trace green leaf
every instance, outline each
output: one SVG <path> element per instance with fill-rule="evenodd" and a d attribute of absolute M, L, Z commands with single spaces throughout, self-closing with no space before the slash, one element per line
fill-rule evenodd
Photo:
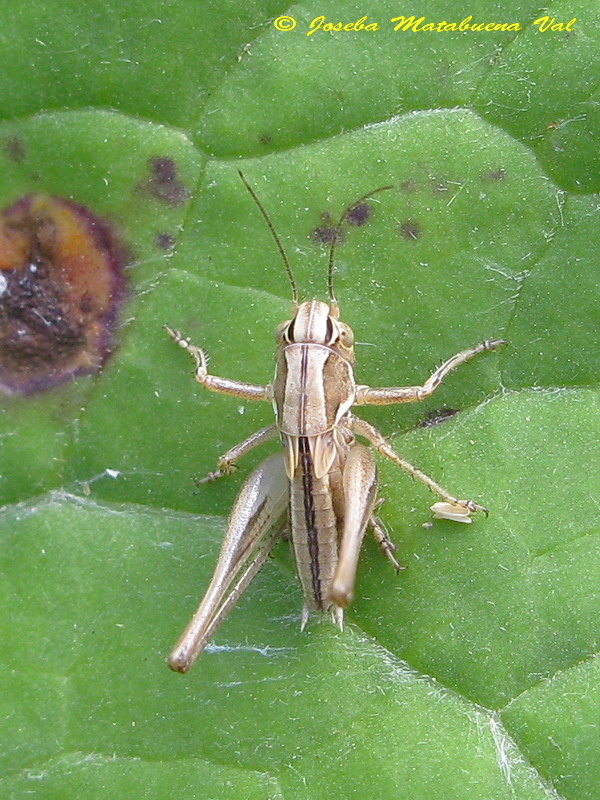
<path fill-rule="evenodd" d="M 183 677 L 168 674 L 163 660 L 175 627 L 195 601 L 190 595 L 208 578 L 218 543 L 220 523 L 130 506 L 96 507 L 88 501 L 56 494 L 29 508 L 6 512 L 2 521 L 3 567 L 11 566 L 14 583 L 8 597 L 15 618 L 3 622 L 7 675 L 19 670 L 18 687 L 36 711 L 22 712 L 3 758 L 4 791 L 24 791 L 41 779 L 47 797 L 70 766 L 69 787 L 88 786 L 90 766 L 104 771 L 105 786 L 120 787 L 124 775 L 136 786 L 145 774 L 155 797 L 180 784 L 166 765 L 179 763 L 198 797 L 207 773 L 202 762 L 236 765 L 224 775 L 236 783 L 237 795 L 261 796 L 300 796 L 305 789 L 363 796 L 375 782 L 382 797 L 404 790 L 419 798 L 426 789 L 457 794 L 470 774 L 464 797 L 512 797 L 506 774 L 523 797 L 544 797 L 496 718 L 408 666 L 353 625 L 342 634 L 325 621 L 301 635 L 297 623 L 299 591 L 290 592 L 290 577 L 271 564 L 228 622 L 218 642 L 193 674 Z M 48 627 L 40 617 L 40 603 L 51 613 L 55 624 Z M 26 577 L 36 575 L 35 592 Z M 9 681 L 13 704 L 15 678 Z"/>
<path fill-rule="evenodd" d="M 0 98 L 0 191 L 4 207 L 30 192 L 45 191 L 83 204 L 110 224 L 129 251 L 128 288 L 112 355 L 101 372 L 36 396 L 3 398 L 0 410 L 0 560 L 3 572 L 1 793 L 2 797 L 265 798 L 371 797 L 595 800 L 600 791 L 596 654 L 599 650 L 598 399 L 597 195 L 597 102 L 598 3 L 557 4 L 546 11 L 516 0 L 497 8 L 478 2 L 467 10 L 475 22 L 520 22 L 520 32 L 393 32 L 389 6 L 328 2 L 318 8 L 260 3 L 108 2 L 98 9 L 50 0 L 41 9 L 27 1 L 5 20 Z M 372 211 L 364 226 L 346 226 L 336 253 L 335 285 L 342 315 L 357 335 L 357 382 L 378 386 L 421 383 L 441 361 L 482 339 L 506 336 L 510 345 L 461 367 L 422 405 L 359 410 L 410 460 L 452 492 L 489 506 L 491 514 L 468 527 L 431 519 L 432 494 L 391 465 L 381 463 L 382 517 L 408 569 L 396 577 L 372 540 L 365 541 L 356 594 L 344 633 L 316 619 L 300 634 L 301 594 L 283 543 L 230 615 L 193 671 L 183 677 L 168 672 L 164 659 L 210 579 L 229 508 L 244 474 L 269 452 L 269 445 L 240 462 L 240 474 L 195 491 L 192 478 L 213 469 L 219 454 L 273 419 L 270 407 L 203 392 L 193 380 L 193 363 L 160 330 L 166 322 L 208 349 L 214 374 L 265 384 L 272 376 L 273 328 L 290 314 L 290 288 L 270 233 L 236 173 L 241 168 L 267 210 L 287 252 L 303 298 L 326 296 L 327 232 L 352 201 L 379 186 L 394 185 L 366 202 Z M 380 30 L 305 33 L 318 13 L 331 22 L 377 21 Z M 152 191 L 152 162 L 158 158 L 173 164 L 178 191 Z M 430 22 L 459 22 L 468 14 L 428 1 L 418 11 Z M 531 24 L 543 13 L 565 23 L 576 16 L 575 31 L 540 31 Z M 277 31 L 271 21 L 284 13 L 297 21 L 294 31 Z"/>

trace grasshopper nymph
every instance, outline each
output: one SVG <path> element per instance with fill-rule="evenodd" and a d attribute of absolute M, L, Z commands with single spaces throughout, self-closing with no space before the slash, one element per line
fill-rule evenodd
<path fill-rule="evenodd" d="M 273 383 L 265 386 L 234 381 L 208 374 L 206 353 L 166 325 L 168 335 L 194 358 L 196 379 L 204 388 L 243 399 L 272 402 L 276 422 L 258 431 L 220 457 L 217 469 L 202 480 L 211 482 L 231 471 L 238 458 L 263 442 L 279 435 L 284 451 L 265 460 L 246 479 L 233 506 L 215 572 L 199 607 L 167 660 L 173 671 L 186 672 L 204 649 L 217 628 L 265 562 L 273 546 L 287 528 L 304 598 L 301 626 L 305 627 L 310 611 L 329 611 L 340 629 L 343 624 L 343 610 L 352 600 L 359 552 L 366 527 L 371 527 L 383 553 L 397 570 L 401 568 L 394 556 L 394 548 L 377 517 L 377 468 L 372 450 L 356 441 L 355 435 L 362 437 L 378 451 L 438 495 L 441 501 L 432 506 L 435 516 L 469 523 L 471 512 L 487 510 L 470 500 L 457 499 L 398 455 L 374 427 L 351 412 L 353 406 L 417 402 L 429 397 L 448 373 L 477 354 L 500 346 L 505 340 L 487 340 L 450 358 L 420 386 L 375 388 L 354 383 L 354 334 L 340 319 L 338 304 L 333 291 L 333 268 L 336 243 L 347 215 L 371 195 L 392 187 L 384 186 L 363 196 L 344 211 L 334 231 L 329 254 L 328 303 L 315 300 L 299 303 L 297 286 L 283 247 L 260 201 L 240 171 L 240 177 L 259 208 L 279 249 L 292 289 L 292 318 L 276 329 L 276 369 Z"/>

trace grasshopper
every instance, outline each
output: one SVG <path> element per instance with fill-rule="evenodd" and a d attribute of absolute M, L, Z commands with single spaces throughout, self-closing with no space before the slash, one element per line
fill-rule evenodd
<path fill-rule="evenodd" d="M 231 472 L 242 455 L 278 435 L 284 451 L 266 458 L 246 479 L 234 503 L 214 574 L 200 605 L 167 660 L 171 669 L 186 673 L 209 642 L 217 628 L 266 561 L 273 546 L 287 527 L 304 599 L 300 628 L 306 625 L 310 612 L 330 612 L 335 623 L 342 629 L 344 609 L 352 600 L 360 549 L 366 528 L 371 527 L 381 550 L 396 570 L 402 569 L 394 555 L 395 548 L 375 513 L 379 504 L 376 461 L 371 449 L 355 440 L 357 435 L 365 439 L 375 450 L 434 492 L 441 500 L 432 506 L 435 517 L 470 523 L 472 512 L 488 510 L 470 500 L 457 499 L 396 453 L 377 429 L 353 413 L 353 406 L 419 402 L 430 396 L 448 373 L 476 355 L 504 344 L 506 340 L 487 340 L 450 358 L 420 386 L 375 388 L 354 383 L 354 336 L 350 327 L 341 321 L 333 286 L 335 247 L 348 213 L 376 193 L 393 187 L 387 185 L 365 195 L 344 210 L 332 235 L 327 280 L 329 302 L 310 300 L 299 303 L 297 285 L 279 237 L 254 191 L 240 171 L 239 175 L 265 220 L 280 253 L 292 290 L 292 318 L 279 325 L 276 331 L 275 377 L 273 383 L 265 386 L 235 381 L 209 374 L 207 354 L 174 329 L 164 326 L 169 336 L 194 358 L 196 380 L 206 389 L 244 399 L 272 402 L 276 423 L 259 430 L 221 456 L 216 469 L 199 482 L 212 481 Z"/>

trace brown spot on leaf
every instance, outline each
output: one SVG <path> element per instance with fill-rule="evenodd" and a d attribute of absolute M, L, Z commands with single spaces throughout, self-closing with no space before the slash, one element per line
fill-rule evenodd
<path fill-rule="evenodd" d="M 356 227 L 359 227 L 363 225 L 368 221 L 372 214 L 372 209 L 367 203 L 362 202 L 350 208 L 346 215 L 346 219 L 349 224 Z"/>
<path fill-rule="evenodd" d="M 310 238 L 317 243 L 330 245 L 333 241 L 335 234 L 335 226 L 320 226 L 311 231 Z M 344 231 L 338 231 L 336 244 L 342 244 L 345 238 Z"/>
<path fill-rule="evenodd" d="M 259 135 L 258 140 L 260 144 L 265 145 L 265 146 L 270 144 L 272 139 L 271 135 L 266 133 L 262 133 L 264 134 Z"/>
<path fill-rule="evenodd" d="M 505 180 L 506 176 L 506 171 L 502 168 L 498 168 L 498 169 L 490 171 L 481 175 L 481 181 L 501 181 Z"/>
<path fill-rule="evenodd" d="M 366 203 L 361 201 L 349 207 L 346 211 L 342 220 L 342 225 L 346 223 L 354 227 L 360 227 L 366 224 L 371 217 L 373 212 L 372 207 Z M 335 234 L 337 223 L 329 212 L 326 211 L 321 213 L 321 220 L 324 224 L 314 229 L 310 236 L 312 240 L 321 244 L 326 244 L 330 245 L 333 241 Z M 340 245 L 344 243 L 346 236 L 342 226 L 339 228 L 335 244 Z"/>
<path fill-rule="evenodd" d="M 458 413 L 458 409 L 442 408 L 443 409 L 433 410 L 427 413 L 423 419 L 418 423 L 417 427 L 424 428 L 433 427 L 446 421 Z"/>
<path fill-rule="evenodd" d="M 418 239 L 421 234 L 421 225 L 415 220 L 406 220 L 400 224 L 399 229 L 400 234 L 405 240 L 414 241 Z"/>
<path fill-rule="evenodd" d="M 14 162 L 19 163 L 23 161 L 25 157 L 25 149 L 22 141 L 19 137 L 13 136 L 5 139 L 4 144 L 4 150 L 9 159 Z"/>
<path fill-rule="evenodd" d="M 175 160 L 169 157 L 159 156 L 148 159 L 149 177 L 137 185 L 138 191 L 175 206 L 179 206 L 185 203 L 189 197 L 189 193 L 177 175 L 177 166 Z"/>
<path fill-rule="evenodd" d="M 166 251 L 170 250 L 174 247 L 175 243 L 175 237 L 171 234 L 167 232 L 161 232 L 156 235 L 154 241 L 155 245 L 159 248 Z"/>
<path fill-rule="evenodd" d="M 20 199 L 0 214 L 0 392 L 25 394 L 50 388 L 76 375 L 98 371 L 110 352 L 110 340 L 123 290 L 122 270 L 125 259 L 124 251 L 105 222 L 80 205 L 43 194 L 33 194 Z"/>
<path fill-rule="evenodd" d="M 417 182 L 413 179 L 409 179 L 400 183 L 399 189 L 406 193 L 414 193 L 418 190 L 418 186 Z"/>

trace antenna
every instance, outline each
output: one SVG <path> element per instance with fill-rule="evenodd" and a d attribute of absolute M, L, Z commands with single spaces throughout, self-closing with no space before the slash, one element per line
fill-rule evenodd
<path fill-rule="evenodd" d="M 353 209 L 361 203 L 375 194 L 382 191 L 392 189 L 393 185 L 388 185 L 376 189 L 364 195 L 355 201 L 344 210 L 334 230 L 330 249 L 328 269 L 327 284 L 329 300 L 332 305 L 337 305 L 337 300 L 334 295 L 333 284 L 334 262 L 335 249 L 342 226 L 348 215 Z"/>
<path fill-rule="evenodd" d="M 292 301 L 295 307 L 298 305 L 298 298 L 297 285 L 287 257 L 280 240 L 265 210 L 253 189 L 249 184 L 242 172 L 238 170 L 239 176 L 261 212 L 274 239 L 284 264 L 284 266 L 290 282 L 292 291 Z"/>

